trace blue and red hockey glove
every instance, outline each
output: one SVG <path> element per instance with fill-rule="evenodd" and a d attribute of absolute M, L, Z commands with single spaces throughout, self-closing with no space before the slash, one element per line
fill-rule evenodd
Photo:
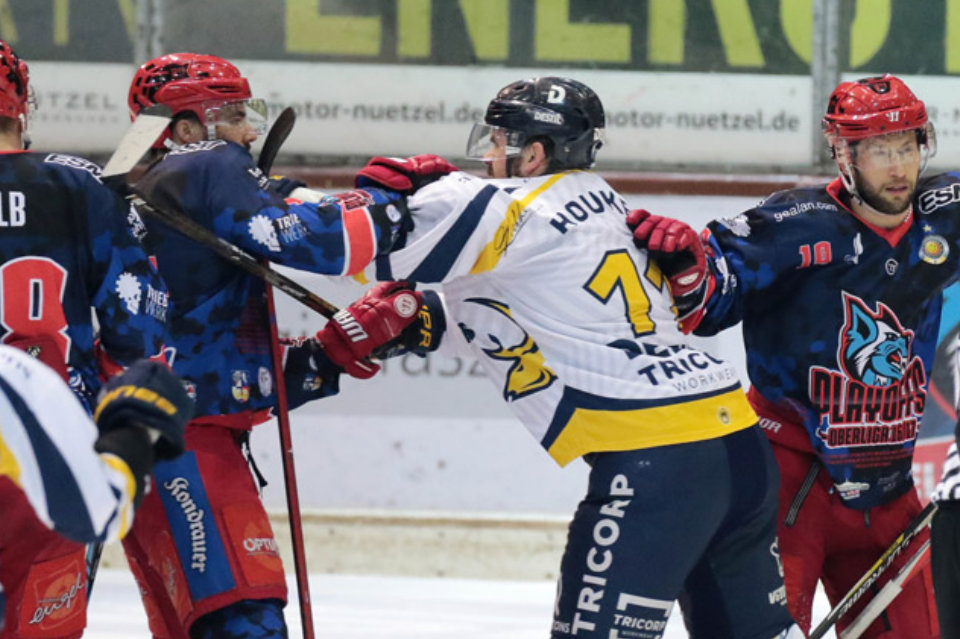
<path fill-rule="evenodd" d="M 356 175 L 355 184 L 358 188 L 377 187 L 397 192 L 406 195 L 411 195 L 424 186 L 437 180 L 450 173 L 459 169 L 440 156 L 429 154 L 423 154 L 407 158 L 373 157 Z"/>
<path fill-rule="evenodd" d="M 370 359 L 375 351 L 400 337 L 406 328 L 416 321 L 421 304 L 421 294 L 413 290 L 409 284 L 404 282 L 384 282 L 373 287 L 354 303 L 338 312 L 316 336 L 327 357 L 351 376 L 362 379 L 370 378 L 380 370 L 380 366 Z"/>

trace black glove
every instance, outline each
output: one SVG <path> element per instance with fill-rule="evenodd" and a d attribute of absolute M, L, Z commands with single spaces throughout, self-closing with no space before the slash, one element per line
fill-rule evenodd
<path fill-rule="evenodd" d="M 407 327 L 403 331 L 398 338 L 373 351 L 373 356 L 382 359 L 386 359 L 410 353 L 423 357 L 428 353 L 437 350 L 446 327 L 445 316 L 441 299 L 435 291 L 427 290 L 420 293 L 420 299 L 421 303 L 417 318 Z"/>
<path fill-rule="evenodd" d="M 173 459 L 184 451 L 184 426 L 193 415 L 193 401 L 187 394 L 180 379 L 164 364 L 147 360 L 139 360 L 122 373 L 111 379 L 104 385 L 93 417 L 103 436 L 113 431 L 135 427 L 144 428 L 152 441 L 155 459 Z"/>

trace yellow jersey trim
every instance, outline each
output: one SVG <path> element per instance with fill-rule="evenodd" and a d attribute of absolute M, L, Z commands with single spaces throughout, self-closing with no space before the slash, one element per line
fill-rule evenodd
<path fill-rule="evenodd" d="M 694 401 L 682 401 L 677 403 L 649 408 L 619 411 L 577 408 L 547 452 L 561 467 L 583 455 L 593 452 L 633 450 L 700 441 L 724 436 L 753 426 L 759 420 L 740 387 L 727 393 Z"/>
<path fill-rule="evenodd" d="M 118 532 L 118 538 L 122 539 L 128 533 L 133 521 L 133 503 L 136 493 L 136 482 L 131 470 L 125 461 L 118 456 L 111 453 L 101 453 L 100 458 L 107 466 L 121 476 L 124 482 L 124 494 L 118 505 L 118 514 L 120 518 L 120 524 Z"/>
<path fill-rule="evenodd" d="M 476 274 L 490 271 L 494 269 L 512 241 L 522 213 L 529 204 L 565 176 L 574 172 L 568 171 L 561 173 L 555 174 L 520 200 L 513 200 L 506 210 L 504 219 L 499 226 L 493 238 L 483 249 L 471 269 L 470 274 Z"/>
<path fill-rule="evenodd" d="M 5 476 L 10 478 L 18 487 L 22 487 L 20 481 L 21 469 L 15 456 L 0 434 L 0 476 Z"/>

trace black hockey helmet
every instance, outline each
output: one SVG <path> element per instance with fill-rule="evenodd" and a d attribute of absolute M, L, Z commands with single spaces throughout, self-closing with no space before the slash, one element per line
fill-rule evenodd
<path fill-rule="evenodd" d="M 501 89 L 487 107 L 484 121 L 475 125 L 468 142 L 467 157 L 477 159 L 489 159 L 488 153 L 491 143 L 497 141 L 496 131 L 500 133 L 500 143 L 506 142 L 507 157 L 516 156 L 530 139 L 544 136 L 553 142 L 552 159 L 557 169 L 590 168 L 595 162 L 597 150 L 602 146 L 605 121 L 603 105 L 594 91 L 580 82 L 567 78 L 548 76 L 517 81 Z"/>

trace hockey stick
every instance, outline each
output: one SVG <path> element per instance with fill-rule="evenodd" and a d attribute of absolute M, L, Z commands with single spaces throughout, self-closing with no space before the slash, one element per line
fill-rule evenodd
<path fill-rule="evenodd" d="M 107 178 L 127 174 L 146 153 L 168 125 L 171 119 L 171 111 L 167 106 L 158 104 L 143 109 L 137 116 L 117 146 L 114 152 L 102 170 L 102 177 Z"/>
<path fill-rule="evenodd" d="M 281 112 L 265 137 L 257 163 L 258 167 L 265 175 L 269 174 L 277 154 L 292 130 L 296 119 L 295 111 L 290 107 L 286 107 Z"/>
<path fill-rule="evenodd" d="M 171 110 L 163 105 L 153 105 L 142 110 L 127 130 L 101 172 L 101 179 L 106 179 L 126 175 L 147 152 L 169 123 L 171 119 Z M 87 602 L 89 603 L 103 550 L 103 543 L 95 543 L 87 546 L 85 557 L 87 576 Z"/>
<path fill-rule="evenodd" d="M 272 365 L 276 382 L 277 418 L 282 463 L 296 578 L 298 589 L 299 606 L 304 639 L 315 639 L 314 628 L 303 532 L 293 452 L 293 446 L 283 367 L 283 360 L 277 324 L 273 287 L 268 283 L 265 288 L 269 325 Z M 264 174 L 268 174 L 278 151 L 292 130 L 295 120 L 295 112 L 288 106 L 281 113 L 266 136 L 258 162 L 258 167 Z"/>
<path fill-rule="evenodd" d="M 930 502 L 907 526 L 870 569 L 860 578 L 838 603 L 808 636 L 808 639 L 821 639 L 831 627 L 859 601 L 866 592 L 889 567 L 917 535 L 928 525 L 936 510 L 935 502 Z"/>
<path fill-rule="evenodd" d="M 893 579 L 886 583 L 880 591 L 861 612 L 857 617 L 840 635 L 840 639 L 858 639 L 865 630 L 890 604 L 903 590 L 904 584 L 920 573 L 920 571 L 930 563 L 930 540 L 927 539 Z"/>

